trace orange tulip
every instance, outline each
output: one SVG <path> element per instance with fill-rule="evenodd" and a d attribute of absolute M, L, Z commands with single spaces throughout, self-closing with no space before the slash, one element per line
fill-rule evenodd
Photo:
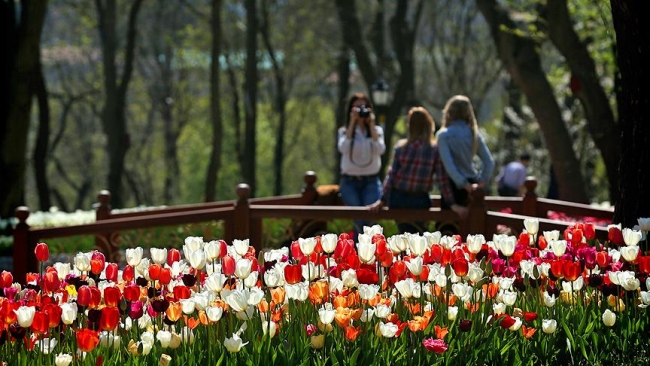
<path fill-rule="evenodd" d="M 566 279 L 570 281 L 575 281 L 581 275 L 582 271 L 582 267 L 580 262 L 578 261 L 575 262 L 571 261 L 565 261 L 563 265 L 563 271 L 565 278 Z"/>
<path fill-rule="evenodd" d="M 179 320 L 183 314 L 182 311 L 182 306 L 179 302 L 175 301 L 171 301 L 166 311 L 165 312 L 167 317 L 171 322 L 175 322 Z"/>
<path fill-rule="evenodd" d="M 413 303 L 405 302 L 405 304 L 407 308 L 411 314 L 419 314 L 421 311 L 421 307 L 420 303 Z"/>
<path fill-rule="evenodd" d="M 329 286 L 327 282 L 321 281 L 311 283 L 309 291 L 309 297 L 312 303 L 312 304 L 319 305 L 326 301 L 328 297 L 329 291 Z"/>
<path fill-rule="evenodd" d="M 286 290 L 282 287 L 277 287 L 279 288 L 274 288 L 270 289 L 271 297 L 272 301 L 277 304 L 281 304 L 284 303 L 285 298 L 286 294 Z"/>
<path fill-rule="evenodd" d="M 78 348 L 83 352 L 89 352 L 93 350 L 99 343 L 99 339 L 98 332 L 87 328 L 84 328 L 76 331 L 76 337 Z"/>
<path fill-rule="evenodd" d="M 349 325 L 352 319 L 352 313 L 351 309 L 342 307 L 337 307 L 336 310 L 335 316 L 334 318 L 338 326 L 344 329 Z"/>
<path fill-rule="evenodd" d="M 430 318 L 425 316 L 414 316 L 413 319 L 408 321 L 408 326 L 409 328 L 412 332 L 423 331 L 427 328 L 428 324 L 429 324 Z"/>
<path fill-rule="evenodd" d="M 530 338 L 536 333 L 537 329 L 538 328 L 532 327 L 527 327 L 526 325 L 522 325 L 521 327 L 522 333 L 525 338 Z"/>
<path fill-rule="evenodd" d="M 435 330 L 436 338 L 440 339 L 444 339 L 444 337 L 448 334 L 449 330 L 448 327 L 441 327 L 437 325 L 436 324 L 434 328 Z"/>
<path fill-rule="evenodd" d="M 347 340 L 351 341 L 355 341 L 358 336 L 361 332 L 361 328 L 359 327 L 355 327 L 350 325 L 350 326 L 345 327 L 345 336 Z"/>

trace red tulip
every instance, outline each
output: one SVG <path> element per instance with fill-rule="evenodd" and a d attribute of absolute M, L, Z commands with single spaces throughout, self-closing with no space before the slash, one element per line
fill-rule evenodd
<path fill-rule="evenodd" d="M 104 307 L 102 311 L 99 324 L 101 330 L 111 331 L 116 328 L 120 321 L 120 315 L 118 307 Z"/>
<path fill-rule="evenodd" d="M 89 305 L 91 301 L 91 291 L 89 286 L 85 285 L 79 287 L 77 291 L 77 304 L 80 306 L 84 306 L 84 307 Z"/>
<path fill-rule="evenodd" d="M 285 280 L 288 284 L 294 284 L 298 283 L 302 281 L 302 268 L 301 266 L 296 264 L 297 265 L 289 265 L 285 266 L 284 270 Z"/>
<path fill-rule="evenodd" d="M 13 284 L 13 277 L 12 273 L 5 270 L 4 269 L 0 275 L 0 288 L 4 288 L 9 287 Z"/>
<path fill-rule="evenodd" d="M 376 284 L 378 281 L 379 277 L 376 271 L 366 268 L 358 268 L 360 269 L 356 270 L 358 281 L 361 284 Z"/>
<path fill-rule="evenodd" d="M 233 275 L 235 271 L 236 265 L 234 258 L 230 256 L 224 256 L 222 259 L 222 268 L 223 274 L 227 276 L 231 276 Z"/>
<path fill-rule="evenodd" d="M 36 311 L 34 314 L 33 320 L 30 328 L 34 333 L 41 334 L 47 332 L 49 328 L 49 317 L 42 311 Z"/>
<path fill-rule="evenodd" d="M 595 228 L 593 223 L 585 223 L 583 229 L 585 237 L 589 240 L 594 239 L 596 235 L 595 232 Z"/>
<path fill-rule="evenodd" d="M 153 281 L 159 280 L 162 267 L 158 264 L 151 264 L 149 267 L 149 276 Z"/>
<path fill-rule="evenodd" d="M 650 256 L 643 256 L 639 255 L 637 258 L 639 271 L 646 274 L 650 274 Z"/>
<path fill-rule="evenodd" d="M 52 292 L 60 288 L 60 280 L 58 276 L 58 274 L 55 269 L 54 271 L 48 271 L 43 275 L 42 284 L 44 289 L 46 293 Z"/>
<path fill-rule="evenodd" d="M 167 263 L 170 267 L 171 266 L 176 262 L 180 261 L 181 255 L 179 250 L 174 248 L 168 250 L 167 255 Z"/>
<path fill-rule="evenodd" d="M 111 307 L 117 307 L 122 297 L 122 294 L 119 288 L 115 287 L 106 287 L 104 290 L 104 302 L 106 306 Z"/>
<path fill-rule="evenodd" d="M 140 299 L 140 287 L 136 285 L 132 284 L 127 286 L 126 286 L 123 291 L 123 295 L 126 300 L 132 302 L 136 301 Z"/>
<path fill-rule="evenodd" d="M 172 278 L 172 273 L 170 268 L 162 268 L 161 271 L 159 280 L 162 285 L 166 285 L 170 283 Z"/>
<path fill-rule="evenodd" d="M 543 250 L 547 248 L 548 244 L 546 239 L 543 235 L 539 237 L 538 244 L 539 248 Z"/>
<path fill-rule="evenodd" d="M 91 272 L 96 275 L 100 274 L 104 269 L 105 265 L 105 258 L 104 254 L 96 250 L 92 253 L 90 262 L 91 266 Z"/>
<path fill-rule="evenodd" d="M 106 279 L 113 282 L 117 282 L 118 277 L 119 269 L 118 265 L 115 263 L 108 263 L 106 266 L 105 271 Z"/>
<path fill-rule="evenodd" d="M 47 315 L 48 319 L 49 327 L 53 328 L 57 327 L 60 323 L 63 309 L 57 304 L 53 303 L 48 304 L 43 306 L 43 312 Z"/>
<path fill-rule="evenodd" d="M 571 261 L 564 261 L 563 267 L 563 271 L 565 279 L 571 281 L 575 281 L 581 275 L 582 271 L 582 267 L 580 262 L 579 261 L 575 262 Z"/>
<path fill-rule="evenodd" d="M 293 241 L 290 245 L 290 250 L 292 257 L 298 261 L 299 261 L 304 257 L 304 253 L 302 251 L 298 242 L 299 241 Z"/>
<path fill-rule="evenodd" d="M 407 267 L 404 261 L 400 260 L 398 260 L 390 267 L 389 272 L 389 279 L 391 283 L 395 283 L 406 278 Z"/>
<path fill-rule="evenodd" d="M 99 343 L 99 337 L 98 332 L 87 328 L 83 328 L 76 331 L 76 337 L 78 348 L 83 352 L 89 352 L 93 350 Z"/>
<path fill-rule="evenodd" d="M 611 262 L 611 258 L 607 252 L 602 251 L 596 253 L 596 261 L 598 265 L 601 269 L 607 267 Z"/>
<path fill-rule="evenodd" d="M 551 272 L 555 277 L 559 278 L 563 276 L 564 274 L 564 260 L 560 259 L 551 262 Z"/>
<path fill-rule="evenodd" d="M 135 271 L 133 267 L 129 265 L 126 265 L 123 270 L 123 272 L 122 277 L 124 281 L 129 282 L 133 281 L 133 280 L 135 277 Z"/>
<path fill-rule="evenodd" d="M 516 320 L 509 315 L 506 314 L 503 318 L 500 323 L 500 326 L 505 329 L 507 329 L 509 328 L 516 323 Z"/>
<path fill-rule="evenodd" d="M 38 243 L 35 248 L 35 255 L 38 261 L 41 262 L 46 262 L 49 258 L 49 249 L 47 244 L 45 243 Z"/>
<path fill-rule="evenodd" d="M 620 229 L 616 226 L 610 226 L 608 229 L 608 239 L 615 244 L 615 245 L 620 246 L 624 245 L 624 241 L 621 229 Z"/>
<path fill-rule="evenodd" d="M 460 277 L 463 277 L 467 275 L 469 269 L 469 265 L 467 260 L 463 257 L 464 258 L 458 258 L 454 260 L 452 266 L 456 275 Z"/>
<path fill-rule="evenodd" d="M 181 300 L 190 298 L 191 294 L 191 293 L 190 289 L 186 286 L 182 285 L 178 285 L 174 287 L 173 292 L 174 296 L 176 300 Z"/>
<path fill-rule="evenodd" d="M 534 312 L 523 312 L 524 318 L 527 322 L 531 322 L 537 319 L 538 318 L 538 314 Z"/>

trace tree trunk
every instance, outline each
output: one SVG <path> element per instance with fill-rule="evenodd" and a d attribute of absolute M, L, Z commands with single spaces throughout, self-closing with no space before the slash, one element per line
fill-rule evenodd
<path fill-rule="evenodd" d="M 33 154 L 33 165 L 39 201 L 39 210 L 45 212 L 51 208 L 50 191 L 47 176 L 47 156 L 49 147 L 50 127 L 50 112 L 48 100 L 48 95 L 44 77 L 42 71 L 42 66 L 39 60 L 38 65 L 38 71 L 36 75 L 36 93 L 39 109 L 39 123 L 37 136 Z"/>
<path fill-rule="evenodd" d="M 102 113 L 103 126 L 107 137 L 109 163 L 108 182 L 108 188 L 111 193 L 111 202 L 113 207 L 119 208 L 124 207 L 125 201 L 123 193 L 122 180 L 124 173 L 124 165 L 126 154 L 130 144 L 126 120 L 126 96 L 132 75 L 136 35 L 136 21 L 142 0 L 135 0 L 131 6 L 127 29 L 127 39 L 124 54 L 122 77 L 118 80 L 117 58 L 118 38 L 116 33 L 117 17 L 116 0 L 96 0 L 96 4 L 99 22 L 99 33 L 101 42 L 104 77 L 105 101 Z"/>
<path fill-rule="evenodd" d="M 338 97 L 335 114 L 336 116 L 334 132 L 334 146 L 337 146 L 338 142 L 338 128 L 346 125 L 347 112 L 346 109 L 347 99 L 350 88 L 350 57 L 347 44 L 343 40 L 339 55 L 337 59 L 338 89 L 337 93 Z M 341 155 L 337 148 L 333 149 L 335 156 L 335 161 L 336 163 L 333 168 L 334 172 L 335 182 L 339 182 L 341 173 L 340 164 Z"/>
<path fill-rule="evenodd" d="M 44 23 L 47 1 L 32 1 L 22 0 L 20 4 L 19 22 L 16 21 L 16 10 L 14 1 L 0 1 L 0 21 L 2 25 L 6 42 L 2 59 L 2 72 L 6 74 L 0 79 L 0 87 L 5 97 L 0 107 L 0 178 L 0 217 L 13 217 L 15 208 L 24 204 L 27 144 L 27 138 L 31 116 L 32 99 L 36 89 L 36 76 L 39 72 L 39 53 L 41 33 Z"/>
<path fill-rule="evenodd" d="M 504 64 L 512 79 L 526 96 L 542 130 L 547 148 L 558 180 L 559 198 L 568 201 L 587 203 L 588 199 L 585 188 L 579 162 L 572 148 L 572 142 L 551 87 L 542 68 L 536 44 L 530 39 L 519 36 L 515 31 L 516 27 L 506 10 L 501 7 L 495 0 L 478 0 L 477 5 L 490 27 L 497 49 L 499 57 Z"/>
<path fill-rule="evenodd" d="M 250 187 L 250 197 L 255 197 L 256 187 L 256 129 L 257 97 L 258 70 L 257 67 L 257 55 L 258 47 L 257 43 L 258 25 L 256 0 L 246 0 L 244 4 L 246 9 L 246 27 L 246 53 L 245 78 L 244 94 L 245 122 L 244 164 L 242 170 L 244 180 Z"/>
<path fill-rule="evenodd" d="M 274 150 L 273 162 L 274 184 L 273 195 L 278 196 L 282 195 L 283 175 L 283 163 L 285 155 L 284 149 L 286 125 L 287 121 L 286 112 L 286 101 L 285 82 L 282 70 L 276 56 L 276 53 L 271 43 L 269 17 L 268 1 L 263 1 L 262 14 L 262 21 L 260 27 L 260 32 L 268 55 L 271 61 L 275 83 L 275 100 L 273 104 L 274 109 L 278 117 L 278 127 L 276 133 L 276 144 Z"/>
<path fill-rule="evenodd" d="M 573 77 L 577 78 L 580 88 L 574 92 L 583 107 L 587 122 L 587 128 L 603 159 L 609 184 L 609 191 L 610 201 L 615 203 L 618 196 L 618 167 L 620 159 L 620 149 L 618 139 L 612 137 L 620 136 L 619 127 L 616 123 L 608 98 L 599 80 L 594 61 L 589 53 L 586 42 L 581 40 L 573 28 L 572 21 L 567 6 L 567 0 L 549 0 L 544 13 L 547 23 L 550 39 L 565 58 L 571 71 Z"/>
<path fill-rule="evenodd" d="M 210 91 L 211 97 L 210 112 L 212 131 L 212 150 L 206 175 L 205 202 L 216 201 L 216 185 L 218 181 L 218 176 L 221 164 L 223 125 L 222 124 L 220 102 L 220 69 L 219 58 L 221 54 L 221 40 L 222 36 L 221 23 L 221 12 L 222 4 L 221 0 L 213 0 L 211 4 L 212 18 L 211 24 L 212 40 L 210 75 Z"/>
<path fill-rule="evenodd" d="M 650 29 L 643 22 L 644 11 L 640 9 L 645 5 L 642 1 L 620 0 L 610 0 L 616 37 L 616 46 L 618 66 L 620 74 L 620 88 L 617 88 L 618 116 L 622 133 L 620 142 L 622 147 L 619 180 L 620 195 L 615 207 L 614 222 L 621 223 L 623 227 L 633 227 L 639 217 L 650 217 L 650 128 L 648 118 L 650 111 L 650 91 L 648 69 L 650 62 Z"/>

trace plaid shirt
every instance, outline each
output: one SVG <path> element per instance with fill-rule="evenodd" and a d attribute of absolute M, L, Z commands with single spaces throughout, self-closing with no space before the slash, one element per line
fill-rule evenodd
<path fill-rule="evenodd" d="M 437 145 L 424 144 L 421 140 L 417 140 L 411 143 L 394 148 L 393 159 L 383 186 L 383 192 L 382 201 L 387 202 L 391 189 L 413 192 L 430 192 L 433 186 L 434 179 L 441 192 L 442 200 L 450 206 L 454 203 L 453 192 L 449 182 L 449 178 L 444 169 L 440 158 Z"/>

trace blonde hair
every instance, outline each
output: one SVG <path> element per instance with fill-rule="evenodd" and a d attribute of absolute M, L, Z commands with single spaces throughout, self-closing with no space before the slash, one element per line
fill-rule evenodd
<path fill-rule="evenodd" d="M 443 122 L 442 127 L 445 128 L 454 120 L 464 120 L 469 126 L 472 132 L 473 142 L 473 151 L 476 155 L 478 146 L 478 126 L 473 107 L 469 98 L 464 95 L 455 95 L 448 100 L 443 110 Z"/>

